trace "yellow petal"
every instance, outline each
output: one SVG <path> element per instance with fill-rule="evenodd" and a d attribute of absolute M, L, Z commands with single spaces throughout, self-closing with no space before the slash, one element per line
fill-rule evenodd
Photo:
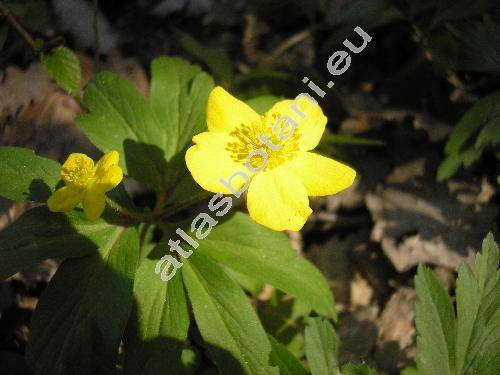
<path fill-rule="evenodd" d="M 58 190 L 51 195 L 48 200 L 47 203 L 49 210 L 53 212 L 68 212 L 75 208 L 83 199 L 85 194 L 85 189 L 74 186 L 66 186 Z"/>
<path fill-rule="evenodd" d="M 102 192 L 106 192 L 111 190 L 115 187 L 122 181 L 123 177 L 123 172 L 121 168 L 116 165 L 112 165 L 114 166 L 109 167 L 105 172 L 95 176 L 93 187 L 101 191 Z"/>
<path fill-rule="evenodd" d="M 95 168 L 95 174 L 97 175 L 106 173 L 107 170 L 112 167 L 118 165 L 119 159 L 119 154 L 118 152 L 113 150 L 103 155 L 96 165 Z"/>
<path fill-rule="evenodd" d="M 121 182 L 123 178 L 123 174 L 122 169 L 118 166 L 119 158 L 119 153 L 116 151 L 110 151 L 103 156 L 96 165 L 95 170 L 95 174 L 93 182 L 93 187 L 103 192 L 107 192 L 115 187 Z"/>
<path fill-rule="evenodd" d="M 318 144 L 326 127 L 327 119 L 319 105 L 313 103 L 305 97 L 300 97 L 293 100 L 284 100 L 277 103 L 265 114 L 265 122 L 269 125 L 274 125 L 278 118 L 284 116 L 288 116 L 297 123 L 297 128 L 294 130 L 300 134 L 299 146 L 301 150 L 306 151 L 314 149 Z"/>
<path fill-rule="evenodd" d="M 88 220 L 94 221 L 98 219 L 102 214 L 104 210 L 105 206 L 105 195 L 102 191 L 92 188 L 87 190 L 84 198 L 83 203 L 84 212 Z"/>
<path fill-rule="evenodd" d="M 195 181 L 204 189 L 216 193 L 231 194 L 232 192 L 225 186 L 221 184 L 220 179 L 229 180 L 234 173 L 241 171 L 251 178 L 251 174 L 247 169 L 243 163 L 238 163 L 233 160 L 230 153 L 226 149 L 228 143 L 234 141 L 233 137 L 226 133 L 221 133 L 203 132 L 192 138 L 195 144 L 188 149 L 185 156 L 186 164 Z M 236 177 L 231 180 L 231 185 L 236 190 L 241 188 L 245 182 L 244 178 L 240 177 Z"/>
<path fill-rule="evenodd" d="M 68 158 L 63 165 L 61 169 L 61 176 L 64 181 L 67 185 L 75 185 L 81 187 L 85 187 L 89 179 L 93 176 L 94 172 L 94 161 L 86 155 L 81 153 L 72 153 Z"/>
<path fill-rule="evenodd" d="M 250 124 L 254 122 L 260 123 L 261 120 L 259 115 L 248 105 L 234 97 L 222 88 L 218 86 L 213 89 L 209 95 L 206 110 L 206 115 L 208 130 L 214 132 L 229 132 L 236 127 L 242 124 Z"/>
<path fill-rule="evenodd" d="M 286 163 L 284 167 L 293 173 L 301 182 L 305 187 L 309 196 L 323 196 L 337 193 L 347 188 L 353 184 L 356 174 L 355 170 L 348 166 L 326 157 L 310 152 L 301 152 L 292 160 Z"/>
<path fill-rule="evenodd" d="M 254 176 L 249 187 L 247 199 L 247 205 L 250 216 L 257 222 L 276 231 L 289 230 L 297 231 L 302 228 L 312 211 L 310 208 L 306 189 L 292 173 L 283 168 L 279 167 L 269 171 L 261 172 Z"/>

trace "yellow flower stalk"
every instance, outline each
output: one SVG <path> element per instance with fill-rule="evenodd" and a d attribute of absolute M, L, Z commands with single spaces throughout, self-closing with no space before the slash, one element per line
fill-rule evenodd
<path fill-rule="evenodd" d="M 123 178 L 123 173 L 121 169 L 118 165 L 119 155 L 118 151 L 110 151 L 101 158 L 95 166 L 94 161 L 85 154 L 77 153 L 72 153 L 63 165 L 61 169 L 61 176 L 66 186 L 58 190 L 48 199 L 47 204 L 50 211 L 55 212 L 68 212 L 75 208 L 79 203 L 83 203 L 84 212 L 87 218 L 93 221 L 98 219 L 103 213 L 105 206 L 105 193 L 111 190 L 119 184 Z"/>
<path fill-rule="evenodd" d="M 311 212 L 308 196 L 323 196 L 337 193 L 353 184 L 356 173 L 352 168 L 329 158 L 311 152 L 318 144 L 326 127 L 327 119 L 316 102 L 304 94 L 299 96 L 294 100 L 284 100 L 277 103 L 266 113 L 261 116 L 246 104 L 232 96 L 221 87 L 216 87 L 209 95 L 206 112 L 208 130 L 193 137 L 194 145 L 189 148 L 185 157 L 187 166 L 196 182 L 206 190 L 216 193 L 241 195 L 242 191 L 248 189 L 247 198 L 247 207 L 250 215 L 256 222 L 275 230 L 301 230 Z"/>

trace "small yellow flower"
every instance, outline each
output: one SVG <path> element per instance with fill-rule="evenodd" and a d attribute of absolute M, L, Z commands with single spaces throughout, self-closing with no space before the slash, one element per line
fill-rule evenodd
<path fill-rule="evenodd" d="M 206 190 L 216 193 L 235 194 L 236 189 L 244 190 L 248 187 L 247 206 L 250 215 L 256 222 L 275 230 L 301 230 L 311 212 L 308 196 L 321 196 L 334 194 L 349 187 L 354 181 L 356 173 L 352 168 L 331 159 L 309 152 L 317 146 L 323 134 L 327 120 L 318 104 L 304 97 L 299 97 L 295 100 L 284 100 L 277 103 L 266 113 L 262 116 L 258 114 L 246 104 L 232 96 L 220 87 L 216 87 L 209 95 L 206 112 L 208 130 L 193 137 L 194 145 L 189 148 L 185 157 L 187 166 L 196 182 Z M 239 170 L 247 173 L 248 179 L 236 175 Z"/>
<path fill-rule="evenodd" d="M 110 151 L 101 158 L 95 166 L 94 161 L 85 154 L 77 153 L 72 153 L 63 165 L 61 169 L 61 176 L 66 185 L 52 194 L 47 203 L 49 210 L 53 212 L 68 212 L 75 208 L 81 201 L 83 203 L 84 213 L 89 220 L 97 220 L 103 213 L 105 206 L 105 193 L 111 190 L 119 184 L 123 178 L 123 173 L 121 169 L 118 165 L 119 155 L 118 151 Z"/>

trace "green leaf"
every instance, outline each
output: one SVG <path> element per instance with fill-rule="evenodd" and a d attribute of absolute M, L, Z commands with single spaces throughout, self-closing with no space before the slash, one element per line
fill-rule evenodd
<path fill-rule="evenodd" d="M 415 306 L 416 317 L 415 321 L 418 333 L 417 342 L 418 351 L 417 356 L 417 363 L 419 371 L 430 375 L 440 375 L 453 374 L 455 369 L 455 335 L 456 331 L 453 307 L 450 298 L 439 282 L 435 275 L 427 267 L 420 265 L 415 280 L 415 284 L 417 295 Z"/>
<path fill-rule="evenodd" d="M 487 374 L 494 373 L 500 366 L 500 273 L 498 269 L 499 261 L 499 251 L 491 232 L 483 242 L 481 253 L 476 256 L 475 269 L 474 273 L 468 264 L 463 264 L 459 269 L 456 292 L 457 306 L 457 343 L 456 347 L 457 373 L 462 374 Z"/>
<path fill-rule="evenodd" d="M 486 124 L 480 132 L 478 136 L 474 148 L 479 149 L 490 146 L 493 146 L 500 143 L 500 114 L 498 117 L 491 119 L 491 121 Z"/>
<path fill-rule="evenodd" d="M 269 334 L 268 337 L 272 347 L 272 351 L 271 353 L 270 360 L 272 364 L 278 366 L 280 370 L 280 375 L 306 375 L 307 372 L 302 365 L 285 346 L 281 344 L 277 341 Z"/>
<path fill-rule="evenodd" d="M 271 346 L 259 320 L 248 299 L 240 288 L 223 270 L 220 266 L 205 255 L 195 252 L 189 259 L 185 260 L 182 270 L 182 274 L 198 327 L 212 357 L 220 372 L 224 374 L 277 374 L 277 369 L 272 367 L 268 364 L 271 351 Z"/>
<path fill-rule="evenodd" d="M 484 16 L 483 22 L 479 22 L 471 23 L 470 21 L 460 25 L 460 28 L 449 27 L 455 35 L 459 41 L 457 64 L 460 70 L 500 74 L 500 26 L 488 16 Z M 464 9 L 470 18 L 470 5 L 467 3 Z"/>
<path fill-rule="evenodd" d="M 279 97 L 268 95 L 263 95 L 265 96 L 261 96 L 247 100 L 246 103 L 247 104 L 259 114 L 263 114 L 270 109 L 276 103 L 281 100 Z"/>
<path fill-rule="evenodd" d="M 319 317 L 309 318 L 305 330 L 306 355 L 310 369 L 312 375 L 331 375 L 340 374 L 338 366 L 338 351 L 336 334 L 331 324 L 326 320 Z"/>
<path fill-rule="evenodd" d="M 139 181 L 153 188 L 159 188 L 165 169 L 165 151 L 170 140 L 166 130 L 159 124 L 146 101 L 131 83 L 117 75 L 109 72 L 104 72 L 98 74 L 92 82 L 86 88 L 84 96 L 84 103 L 91 112 L 78 115 L 76 121 L 93 143 L 104 153 L 114 149 L 120 153 L 120 165 L 127 174 Z"/>
<path fill-rule="evenodd" d="M 500 91 L 496 91 L 479 101 L 470 109 L 463 116 L 453 130 L 447 143 L 445 149 L 446 158 L 439 167 L 437 177 L 440 181 L 450 177 L 463 165 L 467 168 L 477 161 L 486 147 L 492 147 L 500 143 Z M 472 137 L 477 137 L 474 142 Z"/>
<path fill-rule="evenodd" d="M 403 375 L 417 375 L 419 374 L 417 369 L 414 367 L 407 367 L 403 369 L 401 373 Z"/>
<path fill-rule="evenodd" d="M 311 314 L 311 308 L 308 307 L 298 299 L 290 299 L 289 296 L 275 289 L 266 301 L 260 301 L 259 306 L 258 313 L 265 330 L 286 347 L 295 357 L 300 358 L 304 357 L 304 340 L 303 329 L 306 318 Z"/>
<path fill-rule="evenodd" d="M 168 196 L 165 207 L 165 211 L 172 215 L 177 212 L 203 200 L 209 197 L 211 193 L 205 190 L 199 185 L 196 183 L 192 176 L 184 165 L 179 174 L 176 184 L 171 188 L 173 189 L 172 193 Z"/>
<path fill-rule="evenodd" d="M 210 236 L 201 241 L 197 252 L 202 253 L 216 260 L 223 265 L 240 273 L 251 277 L 263 283 L 268 283 L 283 291 L 296 297 L 320 314 L 336 319 L 333 295 L 327 282 L 318 269 L 306 260 L 299 257 L 289 246 L 289 240 L 284 234 L 273 231 L 257 224 L 246 215 L 241 213 L 236 213 L 229 219 L 221 223 L 211 232 Z"/>
<path fill-rule="evenodd" d="M 226 52 L 220 48 L 210 48 L 206 46 L 203 46 L 191 36 L 186 34 L 182 34 L 179 39 L 181 46 L 189 53 L 204 63 L 212 73 L 217 81 L 221 82 L 223 86 L 228 86 L 231 84 L 233 76 L 233 69 L 231 60 Z"/>
<path fill-rule="evenodd" d="M 13 200 L 27 200 L 41 202 L 45 202 L 51 194 L 60 179 L 60 164 L 52 160 L 41 157 L 35 155 L 33 150 L 25 148 L 13 147 L 0 147 L 0 195 Z"/>
<path fill-rule="evenodd" d="M 423 266 L 420 266 L 415 281 L 417 292 L 416 312 L 417 340 L 417 366 L 419 374 L 494 374 L 500 366 L 500 291 L 499 250 L 491 233 L 484 239 L 481 253 L 477 254 L 474 272 L 468 264 L 463 264 L 459 269 L 456 291 L 457 311 L 456 323 L 450 300 L 432 272 Z"/>
<path fill-rule="evenodd" d="M 345 375 L 377 375 L 377 372 L 365 364 L 356 364 L 348 363 L 342 367 L 342 374 Z"/>
<path fill-rule="evenodd" d="M 208 96 L 214 85 L 212 78 L 197 66 L 191 65 L 185 60 L 178 58 L 161 57 L 154 60 L 151 65 L 151 106 L 159 125 L 163 129 L 166 142 L 164 147 L 166 160 L 170 161 L 172 157 L 186 148 L 189 144 L 193 136 L 205 130 L 205 109 Z"/>
<path fill-rule="evenodd" d="M 71 95 L 75 94 L 78 88 L 81 78 L 81 73 L 79 61 L 75 54 L 69 49 L 63 46 L 59 46 L 46 53 L 42 51 L 40 55 L 41 62 L 46 72 L 64 89 Z"/>
<path fill-rule="evenodd" d="M 134 289 L 135 303 L 124 339 L 125 347 L 125 355 L 124 374 L 163 374 L 167 366 L 172 373 L 182 373 L 182 367 L 180 363 L 183 345 L 187 338 L 190 320 L 185 293 L 182 281 L 182 277 L 178 276 L 167 282 L 162 281 L 160 277 L 154 272 L 156 264 L 165 251 L 164 246 L 157 246 L 142 261 L 135 276 Z"/>
<path fill-rule="evenodd" d="M 445 180 L 449 178 L 455 174 L 463 163 L 463 157 L 458 154 L 451 154 L 442 161 L 438 168 L 437 175 L 437 180 L 440 182 Z"/>
<path fill-rule="evenodd" d="M 135 228 L 116 227 L 96 254 L 84 258 L 66 260 L 61 266 L 40 299 L 32 319 L 26 359 L 36 375 L 66 374 L 83 375 L 115 370 L 118 349 L 133 303 L 133 280 L 137 262 L 139 243 L 137 232 Z"/>
<path fill-rule="evenodd" d="M 494 120 L 500 118 L 500 91 L 497 91 L 478 101 L 471 109 L 469 109 L 454 128 L 452 133 L 446 145 L 445 150 L 446 154 L 459 153 L 467 141 L 482 127 Z"/>
<path fill-rule="evenodd" d="M 116 228 L 102 220 L 92 222 L 86 219 L 83 213 L 75 210 L 67 214 L 53 213 L 49 212 L 46 207 L 37 207 L 26 212 L 16 221 L 0 233 L 0 280 L 8 277 L 17 272 L 48 258 L 73 258 L 95 253 L 99 247 L 105 244 Z"/>

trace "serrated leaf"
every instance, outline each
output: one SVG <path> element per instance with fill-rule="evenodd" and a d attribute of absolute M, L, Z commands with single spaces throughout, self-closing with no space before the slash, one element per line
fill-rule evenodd
<path fill-rule="evenodd" d="M 221 373 L 226 374 L 278 374 L 277 369 L 272 367 L 268 364 L 271 351 L 271 346 L 259 320 L 248 299 L 240 288 L 223 270 L 220 266 L 205 255 L 195 252 L 190 258 L 185 260 L 182 269 L 182 275 L 193 310 L 198 327 L 211 356 Z"/>
<path fill-rule="evenodd" d="M 348 363 L 342 367 L 342 375 L 377 375 L 376 371 L 365 364 L 356 364 Z"/>
<path fill-rule="evenodd" d="M 457 60 L 458 69 L 467 71 L 491 73 L 494 74 L 500 74 L 500 26 L 486 15 L 482 22 L 473 23 L 469 22 L 460 25 L 460 28 L 453 29 L 454 33 L 459 41 L 459 54 Z M 464 8 L 469 16 L 470 8 L 468 3 Z M 486 3 L 490 2 L 486 0 Z"/>
<path fill-rule="evenodd" d="M 459 153 L 468 140 L 482 127 L 486 125 L 491 121 L 500 117 L 500 91 L 497 91 L 480 100 L 470 109 L 469 109 L 454 128 L 446 145 L 445 150 L 446 154 L 449 155 Z"/>
<path fill-rule="evenodd" d="M 268 283 L 283 291 L 296 297 L 309 307 L 321 314 L 336 319 L 336 313 L 333 295 L 327 282 L 318 269 L 306 260 L 298 257 L 296 253 L 290 248 L 288 238 L 284 235 L 259 225 L 252 221 L 246 214 L 236 213 L 229 219 L 221 223 L 211 232 L 210 236 L 201 241 L 197 252 L 209 256 L 225 266 L 238 272 L 249 276 L 263 283 Z"/>
<path fill-rule="evenodd" d="M 66 260 L 60 267 L 40 299 L 32 319 L 29 344 L 27 350 L 27 360 L 36 375 L 68 374 L 81 375 L 93 374 L 102 371 L 115 371 L 118 349 L 133 303 L 133 281 L 138 255 L 139 241 L 136 229 L 116 227 L 96 254 L 82 258 Z"/>
<path fill-rule="evenodd" d="M 166 367 L 173 373 L 182 373 L 181 356 L 184 343 L 187 337 L 190 320 L 185 293 L 181 276 L 174 277 L 166 283 L 154 272 L 155 266 L 159 259 L 165 252 L 164 246 L 156 246 L 142 261 L 136 273 L 134 284 L 134 291 L 135 303 L 124 339 L 125 349 L 124 373 L 133 375 L 140 374 L 163 374 Z"/>
<path fill-rule="evenodd" d="M 491 233 L 484 239 L 481 253 L 476 256 L 475 272 L 466 264 L 462 265 L 459 270 L 456 293 L 457 305 L 457 345 L 456 349 L 457 367 L 457 374 L 486 374 L 493 373 L 500 365 L 500 290 L 499 251 Z"/>
<path fill-rule="evenodd" d="M 484 126 L 484 128 L 480 132 L 476 140 L 474 147 L 477 149 L 483 148 L 489 146 L 493 146 L 500 143 L 500 116 L 495 118 L 494 118 Z"/>
<path fill-rule="evenodd" d="M 319 317 L 308 318 L 305 330 L 306 354 L 310 370 L 312 375 L 331 375 L 340 374 L 338 364 L 338 351 L 336 334 L 331 324 L 326 320 Z"/>
<path fill-rule="evenodd" d="M 25 148 L 15 147 L 0 147 L 0 195 L 13 200 L 27 200 L 45 203 L 60 179 L 60 164 L 54 161 L 42 157 L 36 156 L 33 150 Z"/>
<path fill-rule="evenodd" d="M 271 363 L 279 367 L 280 371 L 280 375 L 306 375 L 307 372 L 297 358 L 295 358 L 291 352 L 283 345 L 277 341 L 269 334 L 268 337 L 272 347 L 272 350 L 270 358 Z"/>
<path fill-rule="evenodd" d="M 160 186 L 166 165 L 165 152 L 168 143 L 166 131 L 159 124 L 146 101 L 131 83 L 117 75 L 109 72 L 102 72 L 97 75 L 86 88 L 84 96 L 84 103 L 91 112 L 78 115 L 76 121 L 92 142 L 104 153 L 114 149 L 120 153 L 120 165 L 126 174 L 155 189 Z"/>
<path fill-rule="evenodd" d="M 418 333 L 417 340 L 417 363 L 419 371 L 430 375 L 442 375 L 453 374 L 455 369 L 455 334 L 456 330 L 453 306 L 448 295 L 439 282 L 435 275 L 427 267 L 420 265 L 415 280 L 415 284 L 417 295 L 417 299 L 415 303 L 415 309 L 416 317 L 415 321 Z"/>
<path fill-rule="evenodd" d="M 63 88 L 71 95 L 74 95 L 78 89 L 81 78 L 81 73 L 79 61 L 75 54 L 69 49 L 63 46 L 58 46 L 46 53 L 42 51 L 40 55 L 41 62 L 46 72 Z"/>
<path fill-rule="evenodd" d="M 8 277 L 17 272 L 48 258 L 73 258 L 95 253 L 98 247 L 102 246 L 114 230 L 114 226 L 102 220 L 92 222 L 85 218 L 82 212 L 75 210 L 66 214 L 50 213 L 45 206 L 32 209 L 23 214 L 19 219 L 0 233 L 0 280 Z"/>
<path fill-rule="evenodd" d="M 444 291 L 431 271 L 421 265 L 415 280 L 417 292 L 416 312 L 417 340 L 417 368 L 419 374 L 437 374 L 441 373 L 460 374 L 481 374 L 488 375 L 496 372 L 500 365 L 500 288 L 499 251 L 491 233 L 484 239 L 481 253 L 477 254 L 474 272 L 468 264 L 463 264 L 459 269 L 456 292 L 457 310 L 456 324 L 451 304 Z"/>
<path fill-rule="evenodd" d="M 445 147 L 445 151 L 446 157 L 440 165 L 438 170 L 437 179 L 441 181 L 452 176 L 457 171 L 460 166 L 469 167 L 479 159 L 485 147 L 494 146 L 500 142 L 499 132 L 500 110 L 500 91 L 496 91 L 476 103 L 472 108 L 467 111 L 454 128 Z M 478 136 L 475 141 L 471 138 Z"/>

